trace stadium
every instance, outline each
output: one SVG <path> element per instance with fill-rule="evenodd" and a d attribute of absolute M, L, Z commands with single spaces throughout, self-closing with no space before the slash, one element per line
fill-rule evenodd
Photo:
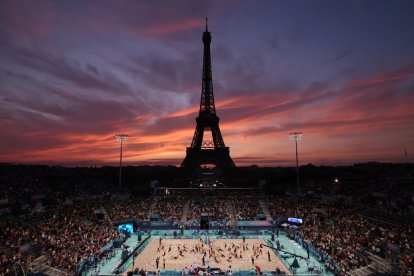
<path fill-rule="evenodd" d="M 9 200 L 2 200 L 1 240 L 2 244 L 1 275 L 180 275 L 185 274 L 280 275 L 284 274 L 359 275 L 410 275 L 412 268 L 412 205 L 408 191 L 412 191 L 413 165 L 363 164 L 338 169 L 332 168 L 302 167 L 303 176 L 310 181 L 303 181 L 301 194 L 296 193 L 290 184 L 274 190 L 267 184 L 248 187 L 254 178 L 263 178 L 259 183 L 277 181 L 267 169 L 247 168 L 251 178 L 231 176 L 237 183 L 228 182 L 225 187 L 178 187 L 171 177 L 180 175 L 179 167 L 172 173 L 170 168 L 124 167 L 125 185 L 137 175 L 147 184 L 145 190 L 136 190 L 134 185 L 120 189 L 114 183 L 117 178 L 117 168 L 73 168 L 13 165 L 2 164 L 1 169 L 1 187 Z M 277 172 L 277 175 L 293 175 L 289 181 L 295 183 L 294 168 Z M 159 182 L 144 180 L 165 174 L 167 179 Z M 389 192 L 389 182 L 401 188 L 400 193 Z M 332 179 L 333 174 L 339 176 L 342 184 L 338 187 Z M 359 183 L 365 183 L 364 193 L 360 193 Z M 168 183 L 175 187 L 162 187 L 160 183 Z M 318 177 L 322 173 L 327 176 L 326 181 Z M 315 181 L 323 190 L 315 189 Z M 395 176 L 386 181 L 387 175 Z"/>
<path fill-rule="evenodd" d="M 43 110 L 39 109 L 49 97 L 7 95 L 3 99 L 11 119 L 0 119 L 2 130 L 12 129 L 21 116 L 15 110 L 28 114 L 41 126 L 50 126 L 51 130 L 26 132 L 31 123 L 25 121 L 17 139 L 5 135 L 8 144 L 0 150 L 8 154 L 0 164 L 0 275 L 30 276 L 155 275 L 414 275 L 414 165 L 410 163 L 406 147 L 402 158 L 389 148 L 383 151 L 402 162 L 371 162 L 364 156 L 352 165 L 300 165 L 298 148 L 303 134 L 299 129 L 308 127 L 313 139 L 308 146 L 320 160 L 348 157 L 350 147 L 357 156 L 368 142 L 350 143 L 346 149 L 340 143 L 325 151 L 323 145 L 329 137 L 317 133 L 316 126 L 327 126 L 339 130 L 340 120 L 319 121 L 319 116 L 308 116 L 313 120 L 303 123 L 305 116 L 274 127 L 274 115 L 289 109 L 288 117 L 295 113 L 294 107 L 318 101 L 328 103 L 334 93 L 315 80 L 300 96 L 293 91 L 299 87 L 284 78 L 275 96 L 268 92 L 270 86 L 263 85 L 264 98 L 242 95 L 251 83 L 276 82 L 273 78 L 263 78 L 257 73 L 265 63 L 273 64 L 268 57 L 252 61 L 258 52 L 245 52 L 235 59 L 261 65 L 252 72 L 235 65 L 235 72 L 242 87 L 216 107 L 213 89 L 211 45 L 212 38 L 207 19 L 193 18 L 187 22 L 168 22 L 162 28 L 147 26 L 153 18 L 137 22 L 128 32 L 145 39 L 125 38 L 122 25 L 136 18 L 135 7 L 143 16 L 151 10 L 139 5 L 130 7 L 126 1 L 113 6 L 103 1 L 95 6 L 84 6 L 70 24 L 63 20 L 63 29 L 72 24 L 91 24 L 94 35 L 82 34 L 76 43 L 63 41 L 69 53 L 81 39 L 98 38 L 100 47 L 112 39 L 101 40 L 108 29 L 122 44 L 134 41 L 127 49 L 152 48 L 156 41 L 172 45 L 165 53 L 181 48 L 188 37 L 179 35 L 169 44 L 169 37 L 194 28 L 202 28 L 201 41 L 203 45 L 200 104 L 194 108 L 189 105 L 194 96 L 176 94 L 171 84 L 187 78 L 175 73 L 185 66 L 178 57 L 172 71 L 154 46 L 155 60 L 119 52 L 111 61 L 108 44 L 102 53 L 92 53 L 93 59 L 112 63 L 117 69 L 110 73 L 87 62 L 55 57 L 65 51 L 59 44 L 52 53 L 41 50 L 32 54 L 26 47 L 30 37 L 38 35 L 41 41 L 49 41 L 46 32 L 29 28 L 24 34 L 0 48 L 16 58 L 16 65 L 1 70 L 1 79 L 20 79 L 4 91 L 8 92 L 17 87 L 23 91 L 26 85 L 48 85 L 44 90 L 60 99 Z M 394 94 L 393 85 L 404 90 L 398 96 L 406 105 L 403 93 L 412 89 L 413 64 L 390 72 L 398 76 L 383 74 L 376 78 L 351 82 L 344 90 L 352 97 L 364 103 L 352 89 L 367 89 L 369 95 L 376 94 L 379 85 L 389 81 L 385 95 Z M 255 143 L 258 136 L 270 136 L 288 128 L 292 131 L 286 137 L 293 149 L 288 161 L 274 155 L 271 142 Z M 141 73 L 146 81 L 156 83 L 165 78 L 169 84 L 154 92 L 146 86 L 142 96 L 137 91 L 119 96 L 120 90 L 134 88 Z M 191 142 L 186 148 L 177 136 L 183 133 L 190 138 L 188 119 L 194 110 L 198 110 Z M 258 149 L 264 157 L 255 157 L 254 161 L 270 162 L 272 166 L 239 165 Z M 234 121 L 224 127 L 238 146 L 230 148 L 225 142 L 220 127 L 232 115 Z M 304 38 L 300 26 L 287 36 L 293 50 Z M 27 16 L 35 7 L 8 20 L 21 31 Z M 354 129 L 363 125 L 361 113 L 344 114 Z M 221 45 L 214 49 L 226 64 L 233 56 L 231 51 Z M 413 130 L 402 123 L 404 115 L 385 119 L 395 127 Z M 317 60 L 324 65 L 339 62 L 354 52 L 347 50 L 329 61 Z M 41 71 L 36 82 L 29 74 L 12 72 L 25 67 Z M 131 135 L 127 132 L 114 133 L 131 122 L 140 130 Z M 189 54 L 201 53 L 201 43 L 184 54 L 189 63 L 195 63 Z M 136 160 L 147 153 L 153 165 L 137 165 Z M 279 39 L 264 39 L 267 46 L 280 50 Z M 178 149 L 184 157 L 173 165 L 167 164 Z M 32 107 L 26 106 L 26 98 L 40 98 L 43 102 Z M 59 19 L 55 12 L 41 13 L 42 20 Z M 390 107 L 362 106 L 375 114 Z M 129 103 L 135 101 L 154 104 L 153 109 Z M 355 75 L 356 69 L 341 68 L 341 74 Z M 87 10 L 92 14 L 103 12 L 104 16 L 77 16 Z M 77 57 L 89 56 L 90 47 L 76 53 Z M 291 101 L 278 92 L 286 90 L 294 94 Z M 380 129 L 378 120 L 370 118 L 367 124 Z M 130 149 L 129 163 L 123 164 L 123 154 Z M 381 141 L 381 146 L 393 137 L 388 131 Z M 91 18 L 105 18 L 103 25 L 93 23 Z M 2 16 L 20 9 L 3 4 L 9 8 Z M 333 105 L 335 113 L 344 109 L 342 104 Z M 104 108 L 95 110 L 96 105 L 92 98 L 103 104 Z M 66 94 L 66 90 L 81 93 L 82 97 Z M 234 44 L 248 43 L 244 38 L 233 40 Z M 14 47 L 15 41 L 24 41 L 25 47 Z M 108 121 L 110 131 L 98 129 Z M 66 160 L 74 162 L 74 166 L 60 166 Z M 193 82 L 175 88 L 194 88 Z M 219 107 L 223 109 L 223 121 L 217 116 Z M 79 4 L 74 3 L 66 12 L 73 12 Z M 115 6 L 124 10 L 117 19 Z M 4 35 L 1 26 L 1 41 L 14 35 Z M 164 96 L 169 106 L 159 107 Z M 141 108 L 149 114 L 129 112 Z M 170 11 L 166 8 L 161 17 L 169 17 Z M 412 106 L 403 105 L 400 110 L 412 110 Z M 63 106 L 70 101 L 76 101 L 70 108 Z M 71 115 L 75 118 L 68 123 L 64 118 Z M 237 122 L 247 122 L 247 126 L 238 127 Z M 59 85 L 51 76 L 64 80 Z M 131 74 L 120 74 L 121 70 L 131 70 Z M 92 134 L 84 138 L 78 131 Z M 233 159 L 237 150 L 245 152 Z M 115 99 L 104 100 L 108 93 Z M 222 83 L 217 87 L 232 89 Z M 285 161 L 289 166 L 275 166 Z M 119 166 L 116 158 L 119 144 Z M 43 23 L 42 28 L 55 25 Z M 102 164 L 80 163 L 97 161 Z M 135 13 L 124 17 L 131 9 Z M 239 140 L 251 141 L 240 145 Z M 22 161 L 13 162 L 17 155 Z M 400 143 L 391 142 L 393 148 Z"/>

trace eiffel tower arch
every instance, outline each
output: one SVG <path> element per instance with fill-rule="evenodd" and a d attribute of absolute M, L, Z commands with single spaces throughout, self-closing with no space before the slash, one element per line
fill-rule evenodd
<path fill-rule="evenodd" d="M 202 39 L 204 46 L 203 64 L 201 97 L 200 104 L 199 114 L 196 120 L 196 129 L 190 147 L 187 147 L 186 156 L 181 165 L 182 168 L 192 171 L 204 164 L 213 164 L 215 165 L 224 171 L 235 167 L 235 164 L 230 156 L 230 152 L 229 147 L 226 147 L 219 127 L 219 118 L 216 113 L 213 90 L 211 59 L 210 47 L 211 39 L 211 34 L 208 30 L 207 21 L 206 19 L 206 28 L 203 34 Z M 208 138 L 206 134 L 211 134 Z"/>

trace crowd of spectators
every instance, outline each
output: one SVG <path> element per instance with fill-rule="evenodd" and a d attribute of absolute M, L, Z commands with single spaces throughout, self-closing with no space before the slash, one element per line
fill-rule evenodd
<path fill-rule="evenodd" d="M 406 253 L 413 249 L 414 244 L 413 235 L 413 224 L 409 224 L 403 228 L 397 228 L 369 220 L 359 215 L 360 211 L 364 210 L 364 205 L 360 203 L 354 204 L 344 201 L 317 199 L 319 200 L 287 198 L 268 197 L 266 201 L 271 215 L 277 221 L 286 221 L 288 217 L 302 218 L 304 223 L 303 226 L 299 227 L 295 232 L 309 244 L 313 245 L 322 253 L 338 264 L 344 272 L 367 265 L 370 261 L 367 257 L 367 252 L 383 257 L 387 257 L 392 251 L 400 253 Z M 412 263 L 412 255 L 410 259 L 406 257 L 402 259 L 403 264 L 409 267 Z"/>
<path fill-rule="evenodd" d="M 405 252 L 414 245 L 411 237 L 411 242 L 407 234 L 411 234 L 412 229 L 404 231 L 396 231 L 384 226 L 380 226 L 357 215 L 351 214 L 339 218 L 335 223 L 329 224 L 307 226 L 300 229 L 299 235 L 323 253 L 340 265 L 343 271 L 348 271 L 368 264 L 366 253 L 367 252 L 384 257 L 390 252 L 390 243 L 401 252 Z"/>
<path fill-rule="evenodd" d="M 0 190 L 2 191 L 0 199 L 0 218 L 11 216 L 29 215 L 32 217 L 36 213 L 62 205 L 83 202 L 93 202 L 111 199 L 109 198 L 118 192 L 117 188 L 104 182 L 102 178 L 94 176 L 93 169 L 84 168 L 80 170 L 69 171 L 65 168 L 58 167 L 38 166 L 0 166 Z"/>
<path fill-rule="evenodd" d="M 31 232 L 29 227 L 16 220 L 8 220 L 0 222 L 0 256 L 1 260 L 0 267 L 0 275 L 10 275 L 13 271 L 13 264 L 19 262 L 24 264 L 34 259 L 34 257 L 30 254 L 25 254 L 20 248 L 24 249 L 25 242 L 30 236 Z"/>
<path fill-rule="evenodd" d="M 326 218 L 333 218 L 339 214 L 341 210 L 349 211 L 348 206 L 346 206 L 342 203 L 334 202 L 330 202 L 323 200 L 314 200 L 299 198 L 287 198 L 268 196 L 265 201 L 267 205 L 270 214 L 273 219 L 278 220 L 282 220 L 288 217 L 301 218 L 307 218 L 308 224 L 313 222 L 316 219 L 320 220 Z"/>
<path fill-rule="evenodd" d="M 197 196 L 190 200 L 189 211 L 187 215 L 187 220 L 200 220 L 201 214 L 203 213 L 208 214 L 210 220 L 220 221 L 229 219 L 229 212 L 226 207 L 227 198 L 223 196 L 219 195 L 208 195 L 204 196 Z"/>
<path fill-rule="evenodd" d="M 164 197 L 159 197 L 157 201 L 156 202 L 155 208 L 151 210 L 152 214 L 157 214 L 160 216 L 160 220 L 167 221 L 177 221 L 181 220 L 182 211 L 183 211 L 184 204 L 187 200 L 187 198 L 183 196 L 162 196 Z"/>
<path fill-rule="evenodd" d="M 12 273 L 14 264 L 18 263 L 28 268 L 35 257 L 41 254 L 46 255 L 48 264 L 63 270 L 73 271 L 80 260 L 97 250 L 117 235 L 116 230 L 102 217 L 98 218 L 95 212 L 100 206 L 95 203 L 110 199 L 112 194 L 116 194 L 117 188 L 104 182 L 101 177 L 95 175 L 95 169 L 85 168 L 69 170 L 61 167 L 10 165 L 2 165 L 0 169 L 0 190 L 2 191 L 0 199 L 0 275 L 8 275 Z"/>
<path fill-rule="evenodd" d="M 361 164 L 353 166 L 348 173 L 337 181 L 335 194 L 351 197 L 356 202 L 360 202 L 365 206 L 369 206 L 375 208 L 380 209 L 391 214 L 414 217 L 414 201 L 411 199 L 414 194 L 414 172 L 411 164 L 385 164 L 369 163 L 367 164 Z"/>
<path fill-rule="evenodd" d="M 119 221 L 127 219 L 134 218 L 140 220 L 149 220 L 149 212 L 152 201 L 152 199 L 143 197 L 137 197 L 124 201 L 113 201 L 105 202 L 105 208 L 108 213 L 109 217 L 114 221 Z"/>
<path fill-rule="evenodd" d="M 243 196 L 241 197 L 233 197 L 232 200 L 234 215 L 236 220 L 258 220 L 258 214 L 263 212 L 259 204 L 257 197 L 249 196 Z"/>
<path fill-rule="evenodd" d="M 44 223 L 40 224 L 36 230 L 38 234 L 35 241 L 37 243 L 48 250 L 47 254 L 50 257 L 51 265 L 67 271 L 73 271 L 81 259 L 87 258 L 114 239 L 118 237 L 117 229 L 108 223 L 107 219 L 100 220 L 94 219 L 93 206 L 88 204 L 84 205 L 79 205 L 71 207 L 59 208 L 53 218 Z"/>
<path fill-rule="evenodd" d="M 72 206 L 63 206 L 59 207 L 55 210 L 52 218 L 36 225 L 29 225 L 24 222 L 17 219 L 7 220 L 1 224 L 0 236 L 1 244 L 0 243 L 2 262 L 0 268 L 0 275 L 11 273 L 11 265 L 17 261 L 30 267 L 30 261 L 34 259 L 31 253 L 33 248 L 40 248 L 42 252 L 48 259 L 48 264 L 64 271 L 75 271 L 76 267 L 81 260 L 90 256 L 112 240 L 118 236 L 116 229 L 105 219 L 99 218 L 95 215 L 96 206 L 88 204 L 79 204 Z"/>

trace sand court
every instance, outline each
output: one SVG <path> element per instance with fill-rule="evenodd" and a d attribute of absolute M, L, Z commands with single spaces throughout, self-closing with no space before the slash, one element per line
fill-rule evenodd
<path fill-rule="evenodd" d="M 181 270 L 196 263 L 197 267 L 207 267 L 208 265 L 212 268 L 219 268 L 225 271 L 230 265 L 234 271 L 239 270 L 247 270 L 254 269 L 256 264 L 264 271 L 274 271 L 277 267 L 282 271 L 289 272 L 285 266 L 271 249 L 266 247 L 260 248 L 260 244 L 265 244 L 264 239 L 246 239 L 244 244 L 242 239 L 210 239 L 207 245 L 205 239 L 162 239 L 161 244 L 158 238 L 154 238 L 135 260 L 134 268 L 144 269 L 148 271 L 169 270 Z M 158 256 L 159 260 L 158 269 L 156 260 Z M 127 271 L 132 271 L 130 266 Z M 203 266 L 203 255 L 205 264 Z"/>

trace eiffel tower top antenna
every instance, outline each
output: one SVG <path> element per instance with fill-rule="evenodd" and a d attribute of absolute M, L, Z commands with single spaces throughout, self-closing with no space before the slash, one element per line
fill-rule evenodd
<path fill-rule="evenodd" d="M 208 18 L 206 18 L 206 30 L 203 32 L 202 39 L 204 46 L 203 62 L 202 79 L 202 91 L 201 96 L 200 113 L 204 112 L 208 112 L 214 114 L 216 113 L 215 109 L 214 98 L 212 78 L 211 55 L 210 48 L 210 44 L 212 39 L 211 34 L 208 30 Z"/>

